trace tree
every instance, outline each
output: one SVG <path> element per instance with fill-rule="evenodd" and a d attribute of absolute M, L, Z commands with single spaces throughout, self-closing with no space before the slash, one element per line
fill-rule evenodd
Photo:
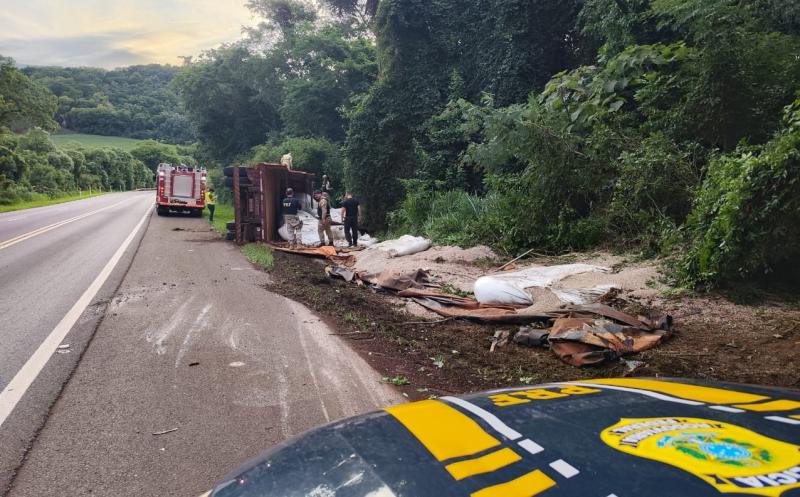
<path fill-rule="evenodd" d="M 0 57 L 0 126 L 6 126 L 15 130 L 20 131 L 36 126 L 46 129 L 55 129 L 57 125 L 53 118 L 57 105 L 57 100 L 47 89 L 37 84 L 13 66 L 13 62 L 9 59 Z"/>

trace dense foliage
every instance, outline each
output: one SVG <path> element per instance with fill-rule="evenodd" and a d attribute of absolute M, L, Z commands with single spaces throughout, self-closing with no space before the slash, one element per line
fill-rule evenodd
<path fill-rule="evenodd" d="M 800 7 L 788 0 L 470 0 L 324 0 L 248 0 L 248 5 L 263 21 L 239 44 L 218 49 L 191 63 L 174 83 L 201 139 L 200 152 L 219 161 L 277 160 L 287 150 L 295 154 L 295 167 L 331 174 L 337 187 L 343 182 L 363 201 L 368 229 L 422 233 L 440 242 L 463 244 L 487 243 L 511 254 L 531 247 L 554 252 L 602 246 L 681 254 L 675 275 L 681 284 L 709 286 L 744 277 L 780 275 L 798 251 L 797 214 L 796 106 L 782 110 L 797 99 L 800 84 Z"/>
<path fill-rule="evenodd" d="M 190 143 L 194 138 L 192 128 L 184 114 L 179 111 L 178 98 L 170 85 L 178 69 L 173 66 L 155 65 L 133 66 L 109 71 L 104 69 L 92 68 L 29 67 L 23 70 L 32 80 L 49 89 L 57 98 L 56 120 L 62 128 L 83 133 L 159 140 L 170 143 Z"/>

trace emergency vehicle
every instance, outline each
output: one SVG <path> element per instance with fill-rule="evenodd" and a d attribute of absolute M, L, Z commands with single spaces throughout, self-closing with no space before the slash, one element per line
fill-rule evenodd
<path fill-rule="evenodd" d="M 174 166 L 170 164 L 163 163 L 158 166 L 156 207 L 158 216 L 162 216 L 167 214 L 171 211 L 186 212 L 199 217 L 205 207 L 205 194 L 207 182 L 207 172 L 205 168 L 192 167 L 184 165 Z"/>

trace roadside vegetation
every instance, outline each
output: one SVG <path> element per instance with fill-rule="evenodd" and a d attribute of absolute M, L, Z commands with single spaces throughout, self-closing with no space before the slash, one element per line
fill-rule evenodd
<path fill-rule="evenodd" d="M 248 244 L 242 247 L 242 251 L 250 262 L 259 266 L 263 269 L 269 271 L 274 266 L 274 258 L 272 250 L 265 246 L 266 245 L 252 243 L 254 244 Z"/>
<path fill-rule="evenodd" d="M 215 209 L 214 220 L 212 224 L 213 228 L 219 233 L 224 236 L 227 232 L 227 223 L 233 222 L 235 218 L 234 209 L 232 205 L 224 203 L 217 203 Z M 208 209 L 203 209 L 203 218 L 208 219 L 209 215 Z"/>

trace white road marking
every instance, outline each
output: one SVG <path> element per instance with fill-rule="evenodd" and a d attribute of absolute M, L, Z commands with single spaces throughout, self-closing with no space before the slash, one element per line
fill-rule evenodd
<path fill-rule="evenodd" d="M 142 218 L 91 284 L 23 366 L 0 394 L 0 427 L 6 421 L 15 407 L 52 356 L 84 311 L 91 303 L 118 263 L 147 219 L 153 212 L 148 208 Z"/>
<path fill-rule="evenodd" d="M 601 389 L 614 390 L 636 393 L 654 398 L 660 400 L 684 404 L 686 405 L 699 406 L 706 405 L 703 402 L 687 400 L 674 397 L 655 392 L 626 387 L 614 386 L 594 383 L 570 382 L 563 385 L 575 385 Z"/>
<path fill-rule="evenodd" d="M 10 222 L 18 220 L 25 219 L 25 217 L 14 217 L 16 218 L 4 219 L 0 219 L 0 222 Z"/>
<path fill-rule="evenodd" d="M 793 425 L 800 425 L 800 420 L 797 420 L 780 416 L 766 416 L 765 419 Z"/>
<path fill-rule="evenodd" d="M 711 409 L 716 410 L 724 412 L 735 413 L 741 413 L 746 412 L 745 410 L 737 408 L 726 406 L 717 405 L 713 405 L 708 407 Z"/>
<path fill-rule="evenodd" d="M 559 473 L 564 477 L 568 479 L 573 477 L 580 473 L 580 471 L 562 459 L 559 459 L 549 464 L 550 467 Z"/>
<path fill-rule="evenodd" d="M 543 447 L 535 442 L 529 439 L 523 439 L 518 445 L 523 448 L 527 451 L 532 454 L 537 454 L 545 450 Z"/>
<path fill-rule="evenodd" d="M 65 225 L 85 218 L 100 212 L 137 199 L 126 199 L 114 204 L 67 219 L 32 231 L 18 236 L 5 241 L 0 242 L 0 250 L 8 248 L 16 244 Z"/>
<path fill-rule="evenodd" d="M 504 423 L 494 415 L 474 404 L 462 399 L 448 396 L 442 397 L 440 399 L 459 406 L 481 418 L 489 424 L 494 429 L 510 440 L 516 440 L 523 437 L 521 434 Z"/>

